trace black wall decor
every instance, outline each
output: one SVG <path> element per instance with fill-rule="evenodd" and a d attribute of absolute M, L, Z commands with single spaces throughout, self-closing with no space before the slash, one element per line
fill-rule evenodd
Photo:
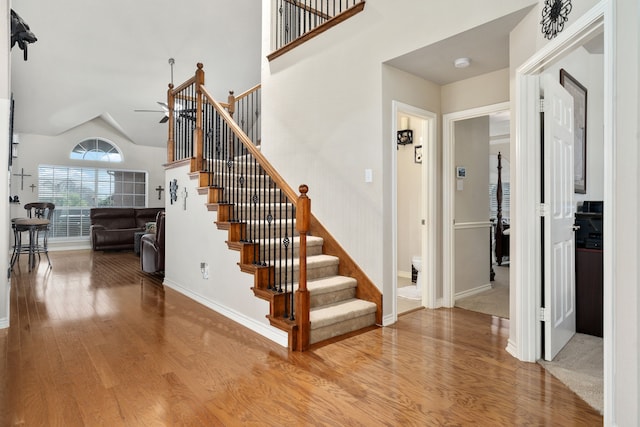
<path fill-rule="evenodd" d="M 169 185 L 170 191 L 170 203 L 173 204 L 176 200 L 177 202 L 177 192 L 178 188 L 177 179 L 172 179 L 174 180 L 171 180 Z"/>
<path fill-rule="evenodd" d="M 23 50 L 23 55 L 25 62 L 27 59 L 27 48 L 29 43 L 35 43 L 37 39 L 33 32 L 30 29 L 28 24 L 12 9 L 11 12 L 11 49 L 17 42 L 19 48 Z"/>
<path fill-rule="evenodd" d="M 14 109 L 15 105 L 14 102 L 13 93 L 11 94 L 10 107 L 9 130 L 9 140 L 8 144 L 9 148 L 8 159 L 8 170 L 10 171 L 12 166 L 13 160 L 13 143 L 14 137 L 13 133 L 14 125 Z"/>
<path fill-rule="evenodd" d="M 399 130 L 397 133 L 397 144 L 399 145 L 403 145 L 412 144 L 413 142 L 413 134 L 412 130 Z"/>
<path fill-rule="evenodd" d="M 571 12 L 572 8 L 571 0 L 545 0 L 544 6 L 542 10 L 542 19 L 540 22 L 542 26 L 542 32 L 546 38 L 550 40 L 557 36 L 564 28 L 564 24 L 568 19 L 568 14 Z"/>

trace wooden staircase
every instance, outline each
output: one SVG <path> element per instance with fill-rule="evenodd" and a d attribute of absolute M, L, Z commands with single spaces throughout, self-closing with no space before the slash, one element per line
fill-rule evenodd
<path fill-rule="evenodd" d="M 231 91 L 226 103 L 216 101 L 206 88 L 203 65 L 199 63 L 194 76 L 175 88 L 170 83 L 167 97 L 169 109 L 167 155 L 169 165 L 189 161 L 192 180 L 197 180 L 198 193 L 204 198 L 207 209 L 217 213 L 216 225 L 219 230 L 227 230 L 227 248 L 239 252 L 240 271 L 254 275 L 253 293 L 259 298 L 269 301 L 270 307 L 267 317 L 272 325 L 288 333 L 289 348 L 302 351 L 314 344 L 382 323 L 382 294 L 344 249 L 312 214 L 307 185 L 299 186 L 300 194 L 294 191 L 253 143 L 261 140 L 259 116 L 260 84 L 236 97 Z M 191 112 L 175 114 L 173 105 L 179 105 L 179 112 Z"/>
<path fill-rule="evenodd" d="M 212 187 L 206 184 L 210 181 L 209 172 L 201 172 L 190 175 L 199 180 L 198 193 L 206 198 L 205 204 L 208 210 L 217 212 L 216 224 L 218 229 L 228 231 L 227 242 L 228 248 L 239 252 L 239 266 L 241 271 L 254 275 L 253 291 L 255 296 L 270 302 L 270 312 L 267 316 L 271 325 L 289 333 L 289 347 L 293 349 L 297 348 L 295 317 L 299 314 L 294 312 L 292 317 L 289 310 L 292 293 L 296 291 L 299 277 L 299 265 L 300 237 L 297 233 L 292 236 L 271 236 L 271 241 L 278 241 L 290 237 L 292 250 L 287 255 L 292 257 L 294 280 L 293 290 L 284 291 L 274 288 L 273 284 L 279 282 L 279 271 L 276 267 L 281 260 L 282 252 L 272 249 L 270 265 L 255 265 L 253 255 L 256 245 L 275 248 L 279 245 L 267 245 L 265 241 L 247 242 L 243 241 L 243 237 L 249 234 L 248 229 L 261 226 L 257 220 L 242 223 L 230 221 L 232 214 L 247 211 L 253 208 L 247 199 L 233 205 L 221 202 L 225 191 L 234 191 L 234 188 Z M 358 282 L 355 278 L 346 276 L 340 274 L 340 257 L 326 253 L 323 237 L 311 235 L 306 237 L 306 267 L 307 287 L 310 297 L 310 319 L 309 345 L 373 326 L 378 322 L 378 304 L 357 297 Z M 295 221 L 293 213 L 295 207 L 290 204 L 284 204 L 274 215 L 273 221 Z M 264 177 L 252 176 L 244 180 L 248 186 L 257 184 Z M 264 193 L 270 190 L 254 189 L 247 194 L 257 194 L 262 198 L 268 198 Z M 236 162 L 241 162 L 243 158 L 237 158 Z"/>

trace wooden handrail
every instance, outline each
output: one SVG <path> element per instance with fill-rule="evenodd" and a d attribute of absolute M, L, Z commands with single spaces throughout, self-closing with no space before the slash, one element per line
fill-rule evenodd
<path fill-rule="evenodd" d="M 257 84 L 257 85 L 234 97 L 236 102 L 250 95 L 260 89 L 261 89 L 261 84 Z"/>
<path fill-rule="evenodd" d="M 277 49 L 267 56 L 268 61 L 272 61 L 277 58 L 296 47 L 301 45 L 322 33 L 344 21 L 357 14 L 363 11 L 365 6 L 365 0 L 337 15 L 292 41 Z"/>
<path fill-rule="evenodd" d="M 188 87 L 196 83 L 196 77 L 194 74 L 194 76 L 190 78 L 183 83 L 173 89 L 173 93 L 176 94 L 184 90 Z"/>
<path fill-rule="evenodd" d="M 250 154 L 254 157 L 267 174 L 270 175 L 275 184 L 283 191 L 292 204 L 296 204 L 299 195 L 294 191 L 264 156 L 237 124 L 231 117 L 226 109 L 211 96 L 207 89 L 203 85 L 202 91 L 207 100 L 224 119 L 229 127 L 242 143 Z"/>

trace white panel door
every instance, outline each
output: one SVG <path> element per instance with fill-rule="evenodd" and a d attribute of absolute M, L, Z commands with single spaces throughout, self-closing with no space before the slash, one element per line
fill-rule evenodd
<path fill-rule="evenodd" d="M 573 98 L 551 75 L 546 74 L 541 77 L 544 96 L 544 190 L 545 205 L 544 228 L 544 300 L 546 313 L 545 318 L 545 360 L 552 360 L 571 338 L 575 333 L 576 318 L 575 309 L 575 237 L 573 227 L 575 220 L 574 185 L 574 151 Z"/>

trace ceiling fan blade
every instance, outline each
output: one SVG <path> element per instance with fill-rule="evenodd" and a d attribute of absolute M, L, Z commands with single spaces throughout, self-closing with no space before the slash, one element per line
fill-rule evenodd
<path fill-rule="evenodd" d="M 162 110 L 153 110 L 139 109 L 135 109 L 134 112 L 155 112 L 164 113 L 164 111 Z"/>
<path fill-rule="evenodd" d="M 164 123 L 168 121 L 169 120 L 169 116 L 165 115 L 159 122 L 160 123 Z"/>

